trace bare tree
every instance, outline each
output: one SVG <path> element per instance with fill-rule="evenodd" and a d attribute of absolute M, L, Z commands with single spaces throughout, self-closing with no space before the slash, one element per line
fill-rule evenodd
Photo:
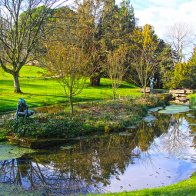
<path fill-rule="evenodd" d="M 21 93 L 20 85 L 19 80 L 19 73 L 22 67 L 26 64 L 35 60 L 35 55 L 31 55 L 37 53 L 37 49 L 39 45 L 39 40 L 43 37 L 45 32 L 44 27 L 47 21 L 50 16 L 51 8 L 57 5 L 57 0 L 1 0 L 0 5 L 0 51 L 1 49 L 0 58 L 0 65 L 4 71 L 12 75 L 14 80 L 14 91 L 17 93 Z"/>
<path fill-rule="evenodd" d="M 112 82 L 112 88 L 113 98 L 115 101 L 116 97 L 117 89 L 118 89 L 122 81 L 127 69 L 124 65 L 124 63 L 126 59 L 126 47 L 123 45 L 117 49 L 113 51 L 110 51 L 107 56 L 107 61 L 106 70 L 108 75 Z"/>
<path fill-rule="evenodd" d="M 53 43 L 47 45 L 47 49 L 48 51 L 46 56 L 47 62 L 46 61 L 46 66 L 51 74 L 52 74 L 63 88 L 64 92 L 64 93 L 70 104 L 70 113 L 73 114 L 73 100 L 74 96 L 79 95 L 84 87 L 84 86 L 86 79 L 86 75 L 85 75 L 87 68 L 88 58 L 80 47 L 75 46 L 74 44 L 66 45 L 66 46 L 59 42 L 51 42 Z"/>
<path fill-rule="evenodd" d="M 153 27 L 147 24 L 142 28 L 136 28 L 133 32 L 132 39 L 133 45 L 131 45 L 129 51 L 130 57 L 130 61 L 132 72 L 130 75 L 130 80 L 132 81 L 139 86 L 140 86 L 144 89 L 144 93 L 146 92 L 146 88 L 149 83 L 149 78 L 154 75 L 155 72 L 157 67 L 158 62 L 157 58 L 158 40 L 157 36 L 154 33 Z"/>
<path fill-rule="evenodd" d="M 44 64 L 51 74 L 56 78 L 59 83 L 63 88 L 65 96 L 68 100 L 70 105 L 70 112 L 72 115 L 74 111 L 73 104 L 73 100 L 74 96 L 80 94 L 84 87 L 87 76 L 90 73 L 88 65 L 90 54 L 86 52 L 86 42 L 90 32 L 91 28 L 88 24 L 88 19 L 84 18 L 84 15 L 74 11 L 66 8 L 62 8 L 61 12 L 57 12 L 55 16 L 56 20 L 53 25 L 57 26 L 54 32 L 52 36 L 51 34 L 45 42 L 46 54 L 44 57 Z"/>
<path fill-rule="evenodd" d="M 174 52 L 177 54 L 172 54 L 177 64 L 178 63 L 185 61 L 187 56 L 189 55 L 190 48 L 192 49 L 193 47 L 194 35 L 189 25 L 184 23 L 176 23 L 169 27 L 167 32 L 166 35 L 167 40 L 172 47 Z"/>

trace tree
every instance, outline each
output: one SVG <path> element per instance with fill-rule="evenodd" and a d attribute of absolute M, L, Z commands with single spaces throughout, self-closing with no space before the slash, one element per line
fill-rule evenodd
<path fill-rule="evenodd" d="M 156 88 L 166 88 L 164 87 L 168 88 L 168 83 L 171 79 L 171 74 L 173 71 L 175 67 L 175 65 L 172 54 L 175 51 L 172 51 L 172 49 L 170 45 L 166 43 L 162 40 L 160 40 L 159 43 L 157 50 L 157 55 L 158 65 L 155 72 L 154 77 L 155 75 L 156 84 Z"/>
<path fill-rule="evenodd" d="M 130 5 L 130 1 L 128 0 L 123 0 L 123 1 L 120 6 L 115 5 L 115 1 L 113 0 L 109 0 L 107 1 L 103 1 L 103 8 L 99 15 L 99 21 L 97 27 L 96 40 L 98 51 L 98 57 L 94 63 L 93 63 L 96 70 L 91 78 L 91 85 L 100 85 L 100 81 L 101 75 L 105 74 L 106 70 L 103 69 L 107 66 L 105 66 L 107 63 L 107 55 L 109 51 L 112 51 L 118 48 L 121 44 L 125 44 L 129 42 L 130 40 L 130 35 L 135 27 L 135 20 L 133 7 Z"/>
<path fill-rule="evenodd" d="M 175 64 L 175 66 L 173 70 L 168 72 L 170 77 L 166 84 L 164 85 L 168 88 L 188 88 L 195 89 L 196 87 L 196 51 L 195 48 L 192 56 L 189 60 L 188 62 L 183 62 Z"/>
<path fill-rule="evenodd" d="M 176 23 L 168 28 L 167 36 L 167 40 L 170 45 L 171 45 L 173 49 L 176 53 L 177 54 L 173 53 L 172 54 L 176 61 L 176 63 L 181 63 L 186 60 L 186 56 L 190 54 L 187 54 L 188 50 L 193 44 L 194 37 L 190 27 L 189 28 L 188 24 L 182 23 Z"/>
<path fill-rule="evenodd" d="M 26 64 L 35 60 L 35 55 L 37 51 L 36 50 L 39 45 L 39 40 L 44 36 L 45 32 L 44 27 L 48 19 L 51 15 L 51 8 L 58 0 L 35 0 L 31 1 L 23 0 L 1 0 L 0 6 L 1 10 L 0 15 L 0 45 L 1 49 L 0 58 L 0 65 L 4 71 L 12 75 L 14 80 L 14 91 L 17 93 L 21 93 L 20 85 L 19 80 L 19 73 L 22 67 Z"/>
<path fill-rule="evenodd" d="M 184 73 L 184 77 L 183 80 L 180 81 L 180 85 L 183 87 L 187 88 L 196 89 L 196 48 L 194 48 L 193 53 L 190 59 L 189 59 L 187 63 L 184 63 L 185 70 L 182 70 L 184 71 L 180 73 L 180 74 Z"/>
<path fill-rule="evenodd" d="M 57 12 L 55 16 L 56 20 L 54 21 L 55 31 L 53 31 L 53 35 L 50 35 L 47 39 L 45 43 L 46 55 L 44 56 L 45 66 L 49 71 L 55 77 L 59 83 L 63 88 L 64 93 L 66 97 L 69 101 L 70 107 L 70 112 L 72 115 L 74 111 L 73 104 L 73 100 L 74 96 L 80 94 L 84 86 L 87 76 L 89 57 L 85 50 L 86 39 L 88 38 L 91 28 L 87 24 L 83 22 L 84 18 L 82 17 L 85 16 L 79 13 L 81 12 L 75 12 L 70 10 L 66 11 L 65 9 L 61 9 L 61 11 Z"/>
<path fill-rule="evenodd" d="M 115 1 L 111 0 L 109 1 L 105 1 L 108 3 L 105 3 L 102 15 L 100 19 L 100 29 L 99 29 L 102 40 L 104 43 L 107 51 L 117 49 L 120 44 L 124 44 L 128 42 L 129 42 L 129 38 L 135 27 L 135 22 L 134 11 L 132 6 L 130 6 L 130 2 L 128 0 L 124 0 L 119 8 L 116 4 L 115 6 Z"/>
<path fill-rule="evenodd" d="M 107 68 L 106 66 L 107 73 L 112 82 L 112 86 L 113 98 L 115 101 L 116 97 L 117 89 L 118 89 L 126 72 L 126 68 L 124 65 L 124 64 L 126 57 L 126 47 L 123 45 L 117 49 L 113 51 L 109 51 L 108 55 L 107 56 Z"/>
<path fill-rule="evenodd" d="M 121 30 L 121 32 L 120 30 L 121 36 L 124 42 L 128 42 L 126 41 L 130 40 L 129 36 L 133 31 L 136 25 L 136 17 L 135 19 L 134 9 L 132 5 L 130 4 L 130 0 L 123 0 L 119 9 L 119 14 Z"/>
<path fill-rule="evenodd" d="M 193 51 L 192 55 L 188 62 L 188 64 L 190 68 L 188 73 L 187 78 L 189 82 L 189 87 L 195 89 L 196 89 L 196 46 Z"/>
<path fill-rule="evenodd" d="M 144 93 L 147 86 L 150 75 L 151 76 L 154 74 L 157 66 L 157 58 L 156 54 L 159 42 L 157 37 L 154 33 L 153 27 L 149 25 L 145 25 L 143 28 L 137 27 L 133 32 L 132 37 L 131 35 L 132 43 L 134 43 L 129 46 L 129 59 L 131 59 L 131 63 L 130 61 L 131 67 L 130 80 L 134 82 L 136 84 L 140 86 L 144 89 Z"/>
<path fill-rule="evenodd" d="M 91 86 L 99 86 L 100 84 L 100 82 L 101 76 L 104 72 L 103 68 L 106 62 L 106 50 L 105 45 L 104 38 L 103 38 L 105 34 L 104 35 L 105 30 L 107 33 L 107 29 L 104 25 L 104 23 L 105 21 L 110 22 L 108 15 L 110 13 L 114 10 L 115 4 L 115 0 L 108 0 L 106 1 L 102 1 L 103 5 L 102 5 L 103 7 L 99 15 L 98 22 L 96 29 L 96 37 L 95 35 L 96 46 L 98 49 L 98 53 L 99 57 L 96 61 L 92 61 L 95 71 L 93 75 L 92 75 L 90 79 L 91 83 Z"/>
<path fill-rule="evenodd" d="M 74 96 L 80 94 L 84 86 L 86 79 L 85 70 L 86 72 L 87 68 L 88 59 L 81 48 L 72 44 L 69 45 L 67 44 L 62 43 L 59 41 L 54 42 L 51 42 L 51 44 L 47 44 L 47 55 L 45 56 L 47 65 L 46 67 L 52 75 L 57 77 L 55 77 L 59 83 L 63 88 L 64 93 L 69 102 L 70 106 L 70 112 L 72 115 L 74 111 L 73 106 L 73 100 Z"/>
<path fill-rule="evenodd" d="M 100 44 L 99 26 L 99 22 L 102 10 L 102 4 L 103 4 L 102 0 L 87 0 L 82 3 L 78 5 L 78 12 L 79 12 L 83 19 L 83 24 L 89 25 L 90 29 L 90 30 L 88 34 L 88 38 L 86 40 L 85 49 L 86 53 L 89 53 L 89 48 L 90 50 L 90 60 L 88 65 L 91 74 L 93 70 L 93 74 L 88 75 L 90 76 L 90 80 L 91 86 L 96 86 L 100 85 L 100 75 L 102 63 L 102 52 Z"/>

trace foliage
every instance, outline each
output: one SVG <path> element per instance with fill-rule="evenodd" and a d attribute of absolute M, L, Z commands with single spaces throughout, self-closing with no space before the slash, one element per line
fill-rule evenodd
<path fill-rule="evenodd" d="M 3 141 L 7 140 L 6 139 L 7 131 L 6 131 L 2 129 L 0 129 L 0 142 Z"/>
<path fill-rule="evenodd" d="M 98 22 L 100 19 L 102 11 L 102 7 L 104 2 L 101 0 L 86 0 L 88 1 L 84 1 L 78 5 L 78 11 L 79 15 L 82 15 L 81 20 L 82 18 L 82 25 L 86 25 L 89 29 L 88 33 L 86 36 L 84 49 L 85 53 L 89 55 L 88 71 L 88 75 L 90 78 L 90 85 L 93 86 L 99 86 L 100 84 L 100 78 L 102 74 L 102 66 L 103 62 L 102 57 L 103 53 L 100 41 L 99 24 Z"/>
<path fill-rule="evenodd" d="M 107 58 L 107 68 L 106 66 L 107 73 L 112 82 L 112 86 L 113 98 L 115 101 L 116 97 L 117 89 L 119 88 L 120 84 L 121 83 L 126 72 L 126 68 L 125 68 L 124 64 L 126 57 L 126 48 L 123 44 L 122 46 L 119 46 L 119 48 L 113 51 L 108 53 Z"/>
<path fill-rule="evenodd" d="M 172 74 L 171 74 L 174 69 L 175 64 L 174 60 L 172 56 L 172 49 L 170 45 L 166 43 L 162 40 L 160 40 L 158 47 L 158 54 L 159 52 L 158 59 L 158 66 L 155 73 L 155 79 L 156 81 L 155 88 L 167 88 L 167 85 L 171 78 Z"/>
<path fill-rule="evenodd" d="M 174 70 L 167 71 L 169 72 L 166 74 L 170 76 L 164 86 L 168 88 L 189 88 L 193 89 L 196 88 L 196 62 L 195 58 L 196 54 L 196 50 L 194 50 L 193 54 L 190 60 L 186 63 L 179 63 L 175 64 Z"/>
<path fill-rule="evenodd" d="M 183 83 L 186 79 L 186 77 L 189 71 L 189 67 L 187 63 L 179 63 L 175 65 L 174 71 L 171 71 L 170 74 L 170 81 L 166 82 L 168 83 L 164 85 L 172 89 L 173 88 L 181 88 L 186 87 L 183 84 Z"/>
<path fill-rule="evenodd" d="M 91 30 L 88 17 L 85 17 L 84 11 L 80 9 L 82 7 L 78 6 L 77 15 L 73 12 L 69 12 L 68 18 L 63 16 L 68 13 L 61 13 L 59 18 L 53 21 L 56 28 L 53 32 L 48 38 L 45 42 L 46 53 L 44 57 L 45 63 L 45 67 L 48 69 L 52 76 L 56 76 L 57 80 L 63 88 L 65 96 L 69 100 L 70 106 L 70 111 L 73 115 L 73 97 L 80 93 L 84 87 L 85 82 L 87 75 L 87 67 L 89 60 L 89 54 L 85 50 L 85 46 Z M 59 13 L 57 11 L 57 18 Z M 90 73 L 89 69 L 88 71 L 89 75 Z M 69 29 L 69 32 L 66 30 Z"/>
<path fill-rule="evenodd" d="M 183 85 L 187 87 L 185 88 L 189 88 L 196 89 L 196 48 L 194 48 L 193 53 L 189 61 L 188 60 L 187 70 L 188 68 L 187 73 L 185 79 L 183 82 Z"/>
<path fill-rule="evenodd" d="M 124 46 L 128 43 L 130 43 L 130 35 L 135 27 L 135 21 L 134 10 L 132 6 L 130 5 L 130 1 L 128 0 L 124 0 L 120 5 L 120 6 L 115 5 L 115 1 L 111 0 L 107 1 L 104 1 L 102 13 L 101 11 L 100 16 L 99 22 L 97 26 L 97 37 L 99 45 L 99 50 L 100 58 L 98 59 L 99 63 L 99 68 L 96 72 L 95 79 L 99 78 L 102 73 L 103 76 L 103 74 L 107 75 L 107 69 L 105 69 L 109 66 L 107 61 L 108 53 L 112 53 L 122 45 L 124 45 Z M 122 65 L 126 67 L 128 63 L 126 59 L 124 59 L 125 61 Z M 97 64 L 94 65 L 97 66 Z"/>
<path fill-rule="evenodd" d="M 196 92 L 194 95 L 193 93 L 190 97 L 190 106 L 192 110 L 193 108 L 195 115 L 196 113 Z"/>
<path fill-rule="evenodd" d="M 144 88 L 145 89 L 148 83 L 148 81 L 149 77 L 153 75 L 156 69 L 157 65 L 157 53 L 156 53 L 158 46 L 158 41 L 157 37 L 154 32 L 153 28 L 149 25 L 146 25 L 142 28 L 137 27 L 133 32 L 133 34 L 131 38 L 134 44 L 129 47 L 129 55 L 131 67 L 132 70 L 130 76 L 130 80 L 131 80 L 136 84 Z M 137 74 L 132 74 L 135 73 Z"/>
<path fill-rule="evenodd" d="M 75 115 L 73 116 L 62 109 L 63 107 L 56 106 L 56 108 L 49 107 L 45 112 L 44 109 L 37 112 L 41 112 L 38 117 L 30 118 L 26 119 L 20 118 L 18 121 L 14 120 L 7 121 L 3 128 L 7 129 L 11 133 L 20 137 L 48 138 L 69 138 L 86 135 L 92 133 L 99 131 L 103 132 L 124 130 L 126 126 L 130 125 L 134 125 L 139 122 L 146 113 L 148 107 L 151 107 L 159 105 L 161 100 L 159 99 L 146 98 L 136 99 L 130 98 L 124 100 L 118 101 L 96 102 L 91 102 L 79 104 L 77 105 Z"/>
<path fill-rule="evenodd" d="M 49 137 L 62 138 L 60 137 L 66 138 L 69 136 L 70 138 L 73 137 L 81 136 L 83 132 L 82 126 L 82 122 L 79 119 L 68 116 L 64 116 L 64 118 L 62 119 L 58 119 L 53 117 L 48 117 L 48 119 L 42 118 L 36 118 L 30 119 L 32 118 L 26 119 L 20 119 L 17 121 L 13 120 L 7 125 L 9 130 L 17 136 L 22 137 L 46 138 Z"/>

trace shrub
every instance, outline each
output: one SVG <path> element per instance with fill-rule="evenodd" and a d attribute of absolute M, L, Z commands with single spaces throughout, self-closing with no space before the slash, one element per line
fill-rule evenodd
<path fill-rule="evenodd" d="M 17 121 L 13 120 L 9 121 L 7 125 L 10 131 L 20 137 L 35 137 L 39 138 L 52 137 L 59 138 L 64 137 L 62 138 L 72 137 L 76 137 L 82 135 L 83 131 L 84 131 L 81 120 L 76 118 L 65 117 L 64 119 L 55 119 L 49 118 L 47 122 L 43 122 L 41 123 L 39 122 L 43 120 L 42 119 L 32 118 L 24 119 L 20 119 Z"/>

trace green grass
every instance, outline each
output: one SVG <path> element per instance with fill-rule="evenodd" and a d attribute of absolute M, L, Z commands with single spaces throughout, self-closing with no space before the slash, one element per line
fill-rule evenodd
<path fill-rule="evenodd" d="M 137 191 L 127 192 L 118 193 L 104 194 L 104 196 L 117 195 L 126 196 L 124 195 L 137 196 L 175 196 L 195 196 L 196 194 L 196 172 L 188 179 L 172 185 L 164 187 L 158 188 L 145 189 Z"/>
<path fill-rule="evenodd" d="M 15 110 L 19 98 L 23 97 L 27 102 L 30 107 L 34 107 L 54 104 L 67 101 L 63 93 L 62 88 L 56 80 L 52 79 L 44 79 L 45 70 L 37 67 L 31 66 L 24 66 L 21 70 L 20 75 L 20 79 L 21 89 L 25 94 L 17 94 L 13 92 L 13 80 L 11 75 L 3 72 L 0 69 L 0 112 Z M 89 80 L 87 80 L 85 89 L 80 94 L 75 97 L 75 101 L 101 100 L 108 99 L 112 99 L 111 80 L 103 78 L 101 81 L 101 87 L 93 87 L 89 86 Z M 133 85 L 123 82 L 117 93 L 121 96 L 131 96 L 133 97 L 141 95 L 138 88 Z"/>

